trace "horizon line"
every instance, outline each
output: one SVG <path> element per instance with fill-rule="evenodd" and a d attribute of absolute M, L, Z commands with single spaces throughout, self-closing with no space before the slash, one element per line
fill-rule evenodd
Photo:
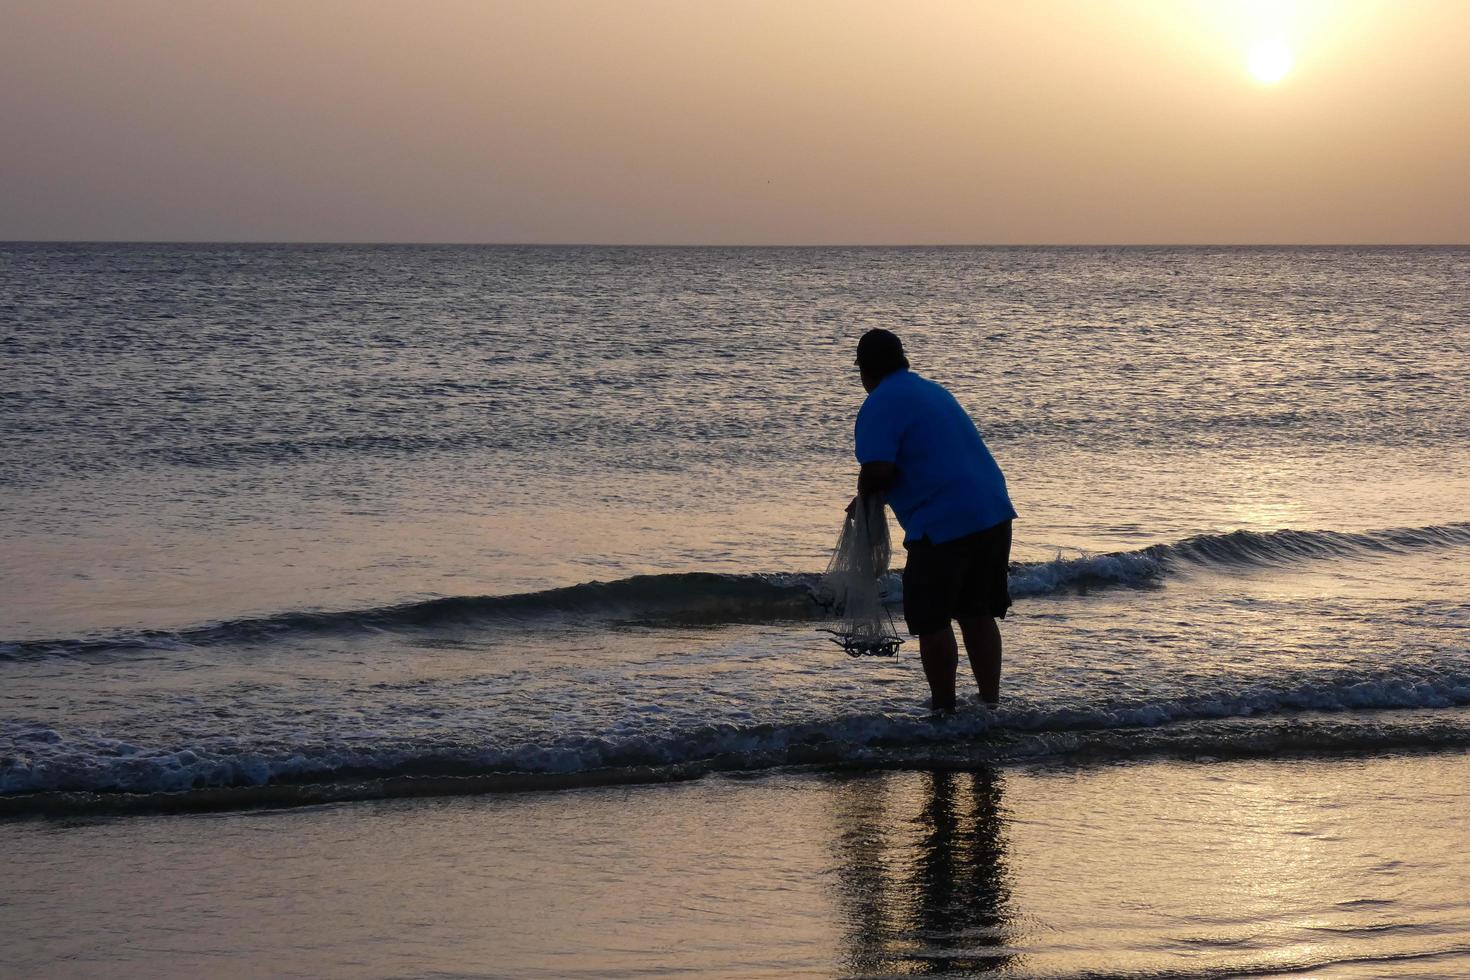
<path fill-rule="evenodd" d="M 815 242 L 780 243 L 511 241 L 463 241 L 416 239 L 196 239 L 104 238 L 88 239 L 17 238 L 0 240 L 0 245 L 116 245 L 325 246 L 410 246 L 527 248 L 780 249 L 860 248 L 865 249 L 908 249 L 1141 248 L 1470 248 L 1470 240 L 1458 242 L 1381 241 L 1377 242 L 1245 242 L 1238 241 L 1196 242 L 942 242 L 935 243 Z"/>

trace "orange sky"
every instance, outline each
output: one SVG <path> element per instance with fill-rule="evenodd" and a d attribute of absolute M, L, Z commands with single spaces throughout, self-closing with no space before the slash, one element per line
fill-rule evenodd
<path fill-rule="evenodd" d="M 0 239 L 281 240 L 656 243 L 1081 243 L 1470 242 L 1470 3 L 1463 0 L 842 0 L 524 0 L 403 0 L 0 0 Z M 1287 45 L 1293 65 L 1283 80 L 1268 86 L 1247 72 L 1247 49 L 1267 36 Z"/>

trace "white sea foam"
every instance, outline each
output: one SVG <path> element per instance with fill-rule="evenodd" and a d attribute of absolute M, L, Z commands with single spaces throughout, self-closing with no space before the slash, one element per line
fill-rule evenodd
<path fill-rule="evenodd" d="M 1264 736 L 1276 737 L 1287 724 L 1293 748 L 1331 750 L 1345 744 L 1341 714 L 1307 718 L 1302 713 L 1409 711 L 1470 706 L 1470 674 L 1449 673 L 1412 679 L 1346 675 L 1289 685 L 1217 690 L 1158 700 L 1122 699 L 1112 703 L 1009 704 L 995 713 L 976 708 L 942 719 L 917 709 L 849 714 L 828 719 L 790 723 L 647 724 L 619 731 L 565 733 L 528 742 L 466 734 L 456 739 L 410 737 L 403 732 L 364 732 L 336 740 L 291 738 L 287 729 L 272 735 L 203 738 L 188 745 L 138 745 L 80 729 L 66 733 L 49 727 L 9 727 L 0 732 L 0 795 L 66 791 L 143 793 L 188 791 L 209 787 L 255 786 L 284 781 L 333 781 L 385 775 L 574 774 L 615 768 L 696 765 L 718 768 L 757 768 L 795 763 L 880 764 L 890 757 L 962 753 L 973 760 L 1065 755 L 1074 751 L 1228 753 L 1248 750 Z M 1358 720 L 1352 728 L 1353 744 L 1412 745 L 1417 731 L 1427 744 L 1470 744 L 1470 720 L 1457 713 L 1447 724 L 1398 726 L 1391 715 Z M 1252 721 L 1258 727 L 1208 728 L 1195 723 L 1225 720 Z"/>

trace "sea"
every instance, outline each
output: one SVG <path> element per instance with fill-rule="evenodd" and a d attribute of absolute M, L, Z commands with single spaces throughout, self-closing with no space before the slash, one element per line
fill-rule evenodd
<path fill-rule="evenodd" d="M 30 974 L 563 975 L 1470 976 L 1470 247 L 732 248 L 7 243 L 0 253 L 0 843 L 13 871 L 0 886 L 0 967 Z M 971 414 L 1006 475 L 1016 510 L 1001 705 L 986 710 L 961 666 L 961 711 L 934 717 L 912 638 L 893 660 L 845 657 L 814 594 L 854 491 L 853 419 L 865 396 L 852 360 L 858 336 L 876 326 L 899 333 L 916 372 L 945 384 Z M 902 584 L 883 583 L 896 617 Z"/>

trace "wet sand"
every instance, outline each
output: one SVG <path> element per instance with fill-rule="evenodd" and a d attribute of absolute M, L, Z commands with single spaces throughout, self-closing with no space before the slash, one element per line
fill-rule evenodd
<path fill-rule="evenodd" d="M 682 784 L 344 804 L 274 811 L 4 823 L 8 871 L 0 895 L 0 973 L 19 976 L 188 975 L 564 977 L 977 974 L 1044 977 L 1277 975 L 1448 976 L 1470 972 L 1470 863 L 1463 823 L 1470 754 L 1276 761 L 1156 761 L 1094 767 L 722 776 Z"/>

